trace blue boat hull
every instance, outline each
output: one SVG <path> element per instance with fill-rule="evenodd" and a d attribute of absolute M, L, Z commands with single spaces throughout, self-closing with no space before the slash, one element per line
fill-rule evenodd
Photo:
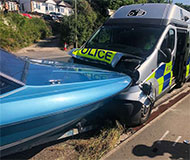
<path fill-rule="evenodd" d="M 121 91 L 127 87 L 125 86 L 130 86 L 130 79 L 125 79 L 128 77 L 120 77 L 112 79 L 104 81 L 105 80 L 100 81 L 83 83 L 83 85 L 77 83 L 70 85 L 66 84 L 54 86 L 40 88 L 36 87 L 26 86 L 17 90 L 17 92 L 10 93 L 2 96 L 1 113 L 1 126 L 0 124 L 1 136 L 0 146 L 1 156 L 3 156 L 12 153 L 19 149 L 24 149 L 35 144 L 34 141 L 40 137 L 43 137 L 48 134 L 52 134 L 59 131 L 60 129 L 66 131 L 86 116 L 90 114 L 93 116 L 93 112 L 100 108 L 103 104 L 113 96 Z M 40 98 L 39 100 L 39 95 L 44 95 Z M 23 144 L 25 148 L 22 148 Z"/>
<path fill-rule="evenodd" d="M 0 99 L 1 103 L 0 110 L 0 151 L 2 156 L 15 152 L 20 149 L 25 149 L 36 144 L 36 140 L 43 139 L 48 135 L 55 134 L 61 130 L 64 132 L 73 127 L 78 122 L 89 114 L 94 116 L 93 112 L 100 108 L 106 101 L 123 90 L 131 85 L 131 78 L 123 74 L 98 69 L 87 66 L 65 63 L 61 63 L 53 61 L 46 61 L 40 60 L 36 63 L 28 60 L 23 60 L 0 49 L 0 57 L 1 55 L 0 64 L 1 90 Z"/>
<path fill-rule="evenodd" d="M 101 107 L 107 101 L 101 101 L 87 106 L 83 106 L 76 109 L 64 112 L 64 111 L 51 115 L 50 115 L 32 120 L 30 120 L 11 125 L 5 126 L 1 128 L 1 156 L 3 156 L 24 150 L 25 150 L 40 144 L 48 141 L 50 140 L 45 138 L 50 137 L 53 135 L 55 135 L 61 131 L 61 134 L 63 134 L 69 130 L 69 129 L 76 128 L 76 124 L 81 121 L 81 120 L 87 116 L 93 116 L 92 113 Z M 56 136 L 53 136 L 55 138 L 51 140 L 56 140 Z M 37 141 L 40 140 L 39 142 Z"/>

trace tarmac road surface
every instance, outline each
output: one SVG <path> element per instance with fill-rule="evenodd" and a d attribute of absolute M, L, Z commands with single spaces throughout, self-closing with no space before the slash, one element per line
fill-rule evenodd
<path fill-rule="evenodd" d="M 66 57 L 70 57 L 67 53 L 67 52 L 62 49 L 59 43 L 59 37 L 53 36 L 44 40 L 41 40 L 37 43 L 33 45 L 22 49 L 13 53 L 18 56 L 25 56 L 36 59 L 57 59 L 62 58 L 62 59 Z"/>
<path fill-rule="evenodd" d="M 190 160 L 190 144 L 186 144 L 182 141 L 186 140 L 190 140 L 190 94 L 183 99 L 182 99 L 177 103 L 161 115 L 151 122 L 145 127 L 140 130 L 130 138 L 115 149 L 102 158 L 102 160 L 142 160 L 155 159 L 153 160 L 159 159 L 157 160 L 173 159 Z"/>

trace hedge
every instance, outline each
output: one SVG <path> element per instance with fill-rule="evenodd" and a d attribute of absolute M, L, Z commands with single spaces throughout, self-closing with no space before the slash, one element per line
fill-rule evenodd
<path fill-rule="evenodd" d="M 9 13 L 4 15 L 3 13 L 0 13 L 0 47 L 10 51 L 16 50 L 30 45 L 40 39 L 43 39 L 51 35 L 52 33 L 50 26 L 46 23 L 43 19 L 34 17 L 31 19 L 28 18 L 21 15 L 17 13 Z"/>

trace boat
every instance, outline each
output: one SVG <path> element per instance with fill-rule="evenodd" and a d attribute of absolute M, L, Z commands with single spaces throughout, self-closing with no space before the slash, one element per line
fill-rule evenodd
<path fill-rule="evenodd" d="M 131 85 L 131 78 L 126 75 L 112 71 L 108 71 L 89 66 L 63 62 L 59 62 L 51 60 L 37 60 L 26 58 L 20 58 L 0 48 L 0 93 L 0 103 L 0 149 L 1 157 L 28 149 L 36 145 L 41 144 L 43 139 L 44 144 L 48 136 L 58 133 L 65 133 L 75 126 L 86 116 L 93 116 L 93 112 L 98 110 L 100 108 L 109 100 L 114 96 Z"/>

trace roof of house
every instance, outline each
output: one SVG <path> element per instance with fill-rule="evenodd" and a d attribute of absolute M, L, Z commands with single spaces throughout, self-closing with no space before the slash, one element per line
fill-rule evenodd
<path fill-rule="evenodd" d="M 67 3 L 62 0 L 52 0 L 58 5 L 59 5 L 70 8 L 72 8 L 72 6 L 71 5 Z M 31 0 L 34 1 L 44 3 L 48 0 Z M 62 4 L 60 4 L 60 3 L 61 3 Z"/>
<path fill-rule="evenodd" d="M 60 5 L 63 6 L 70 8 L 71 8 L 73 7 L 69 4 L 61 0 L 54 0 L 56 3 Z M 62 4 L 60 4 L 60 3 L 61 3 Z"/>
<path fill-rule="evenodd" d="M 18 1 L 16 0 L 4 0 L 5 3 L 6 2 L 14 2 L 18 3 Z M 2 0 L 0 0 L 0 1 L 4 2 Z"/>

